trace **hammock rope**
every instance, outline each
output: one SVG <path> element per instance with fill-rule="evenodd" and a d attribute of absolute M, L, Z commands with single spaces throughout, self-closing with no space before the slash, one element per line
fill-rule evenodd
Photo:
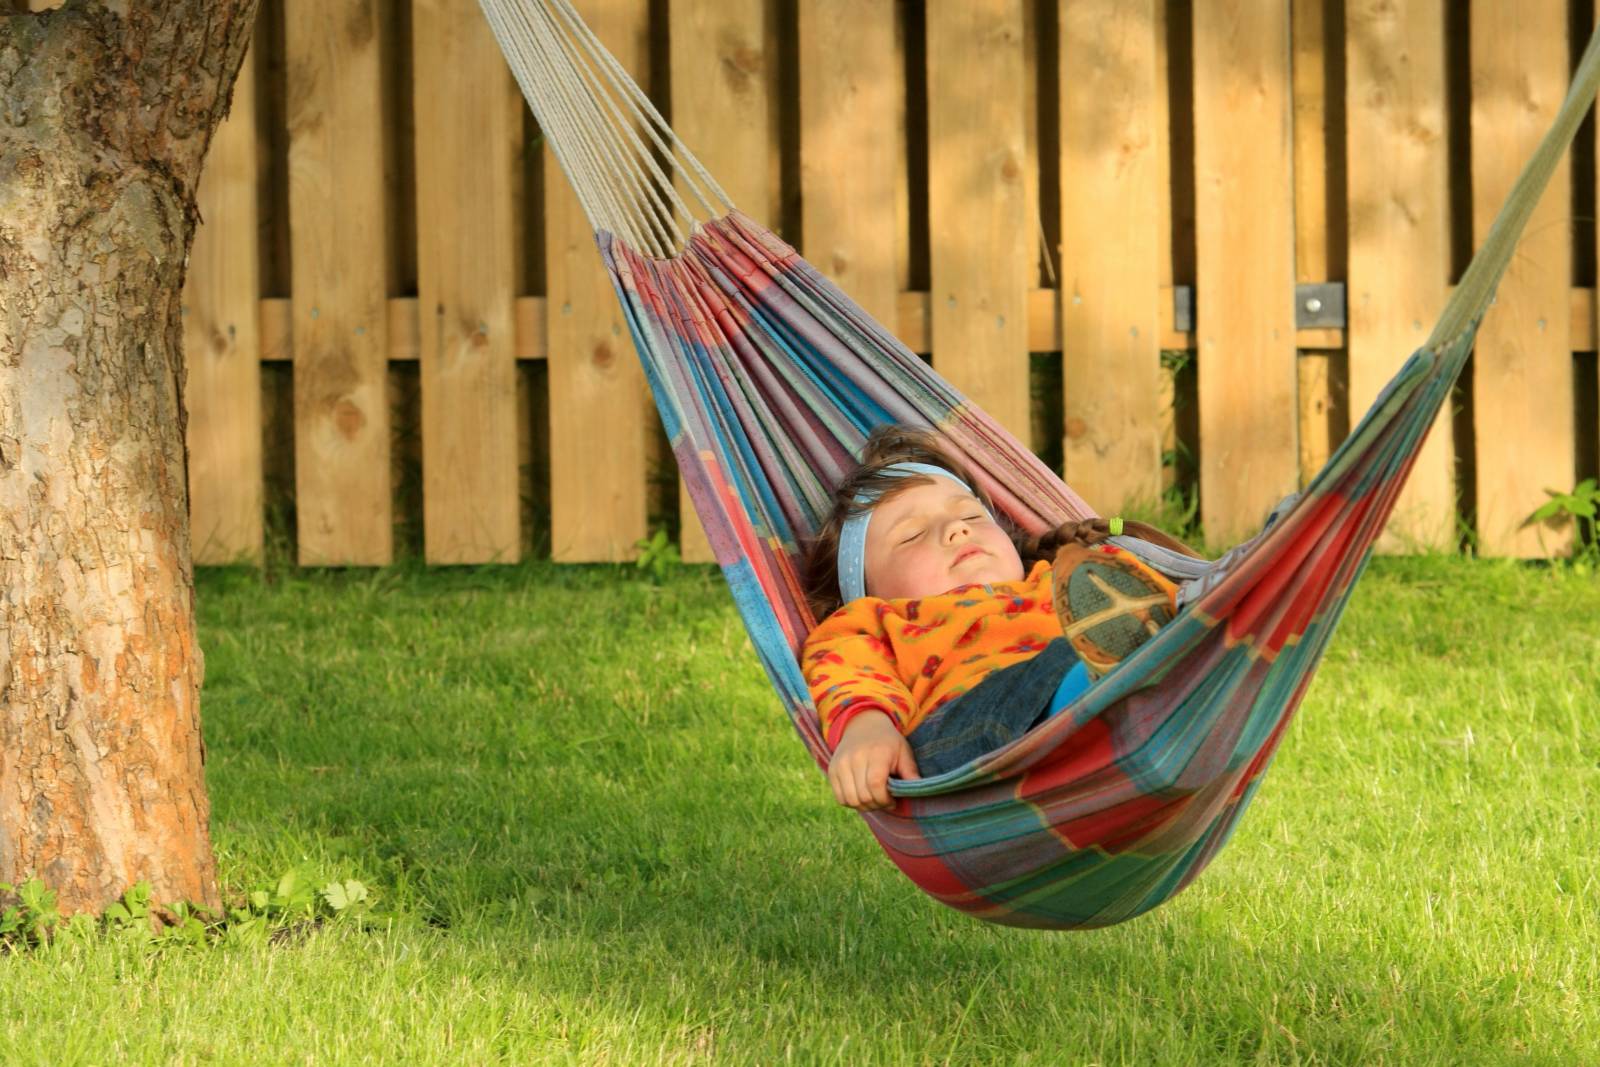
<path fill-rule="evenodd" d="M 1077 929 L 1125 921 L 1163 902 L 1193 881 L 1227 840 L 1257 790 L 1429 429 L 1471 351 L 1474 333 L 1528 218 L 1600 85 L 1599 31 L 1584 53 L 1568 97 L 1423 346 L 1402 367 L 1305 490 L 1280 504 L 1261 533 L 1212 563 L 1187 561 L 1130 538 L 1113 538 L 1188 584 L 1179 616 L 1069 707 L 1006 747 L 941 776 L 892 783 L 895 807 L 863 816 L 888 856 L 930 896 L 980 918 L 1017 926 Z M 1013 521 L 1030 533 L 1094 516 L 1089 506 L 1013 436 L 965 399 L 778 237 L 738 211 L 566 0 L 479 0 L 521 86 L 593 226 L 682 475 L 755 649 L 798 734 L 820 768 L 830 758 L 795 655 L 812 624 L 799 583 L 799 549 L 824 517 L 831 495 L 874 426 L 893 421 L 935 429 Z M 674 175 L 703 214 L 697 216 L 672 183 Z"/>
<path fill-rule="evenodd" d="M 698 218 L 679 194 L 668 172 L 674 170 L 707 219 L 732 210 L 732 202 L 703 165 L 687 149 L 647 97 L 566 0 L 550 0 L 546 3 L 482 6 L 525 96 L 532 102 L 541 127 L 578 196 L 582 209 L 595 230 L 610 232 L 660 258 L 682 249 L 688 240 L 680 221 L 692 229 Z"/>

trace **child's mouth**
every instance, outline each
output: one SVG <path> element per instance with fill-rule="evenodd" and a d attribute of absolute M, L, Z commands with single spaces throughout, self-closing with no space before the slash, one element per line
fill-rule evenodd
<path fill-rule="evenodd" d="M 953 564 L 959 565 L 972 558 L 983 554 L 983 550 L 976 547 L 970 547 L 958 553 Z"/>

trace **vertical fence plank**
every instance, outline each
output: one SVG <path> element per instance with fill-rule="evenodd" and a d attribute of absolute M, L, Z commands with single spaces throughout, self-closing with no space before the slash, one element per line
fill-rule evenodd
<path fill-rule="evenodd" d="M 1570 319 L 1570 165 L 1564 157 L 1529 222 L 1478 336 L 1473 359 L 1477 487 L 1478 546 L 1485 555 L 1537 557 L 1570 550 L 1570 528 L 1522 526 L 1523 520 L 1547 499 L 1542 489 L 1570 489 L 1575 479 L 1574 390 Z M 1509 0 L 1473 0 L 1470 10 L 1472 89 L 1471 113 L 1474 237 L 1480 243 L 1522 166 L 1553 119 L 1565 92 L 1569 69 L 1565 4 L 1519 4 Z"/>
<path fill-rule="evenodd" d="M 1066 479 L 1090 504 L 1111 515 L 1135 504 L 1153 505 L 1161 493 L 1162 381 L 1159 346 L 1160 220 L 1150 207 L 1165 192 L 1158 184 L 1164 130 L 1157 129 L 1155 0 L 1063 0 L 1060 9 L 1061 264 L 1060 287 L 1063 360 L 1064 459 Z"/>
<path fill-rule="evenodd" d="M 1023 9 L 1021 0 L 974 0 L 970 3 L 929 5 L 926 12 L 929 149 L 929 201 L 932 349 L 936 367 L 954 386 L 1021 440 L 1029 440 L 1030 424 L 1026 299 L 1036 273 L 1036 223 L 1026 217 L 1023 57 Z"/>
<path fill-rule="evenodd" d="M 1327 0 L 1293 0 L 1291 8 L 1295 209 L 1294 213 L 1296 282 L 1325 282 L 1332 279 L 1329 224 L 1329 180 L 1327 79 L 1331 28 L 1326 19 Z M 1325 464 L 1337 442 L 1333 402 L 1335 359 L 1333 351 L 1301 351 L 1297 357 L 1298 393 L 1299 484 L 1303 485 Z"/>
<path fill-rule="evenodd" d="M 646 536 L 649 439 L 656 423 L 645 380 L 610 282 L 596 254 L 593 233 L 559 164 L 547 149 L 545 160 L 546 262 L 548 302 L 552 557 L 563 562 L 617 561 L 635 557 L 637 542 Z M 594 0 L 582 6 L 583 18 L 640 85 L 647 85 L 648 3 L 644 0 Z"/>
<path fill-rule="evenodd" d="M 673 127 L 742 211 L 766 225 L 777 227 L 776 194 L 772 161 L 776 153 L 776 136 L 770 106 L 776 57 L 767 52 L 766 4 L 758 2 L 729 4 L 722 0 L 672 0 L 669 10 Z M 684 560 L 710 562 L 714 557 L 685 488 L 680 486 L 680 549 Z"/>
<path fill-rule="evenodd" d="M 256 51 L 253 47 L 245 58 L 234 87 L 230 112 L 213 137 L 197 192 L 197 205 L 203 222 L 194 236 L 183 298 L 184 335 L 187 369 L 185 388 L 192 552 L 196 565 L 261 559 L 264 539 L 264 475 L 261 426 L 261 359 L 258 316 L 261 291 L 258 245 L 257 142 L 254 74 Z"/>
<path fill-rule="evenodd" d="M 290 74 L 288 110 L 296 472 L 299 555 L 302 564 L 387 564 L 392 559 L 389 416 L 387 395 L 386 252 L 377 5 L 370 0 L 286 0 L 286 42 Z"/>
<path fill-rule="evenodd" d="M 764 224 L 777 228 L 777 193 L 771 161 L 776 149 L 776 130 L 770 105 L 777 57 L 767 53 L 767 4 L 760 2 L 729 4 L 715 0 L 671 0 L 669 11 L 673 127 L 742 211 Z"/>
<path fill-rule="evenodd" d="M 801 248 L 808 260 L 845 290 L 875 319 L 892 329 L 897 327 L 896 305 L 900 284 L 896 266 L 908 240 L 898 225 L 896 178 L 906 167 L 887 131 L 904 122 L 904 91 L 895 57 L 895 2 L 889 0 L 812 0 L 799 5 L 800 173 L 803 220 Z"/>
<path fill-rule="evenodd" d="M 1329 160 L 1327 138 L 1328 104 L 1325 94 L 1331 28 L 1326 21 L 1327 0 L 1291 0 L 1291 21 L 1294 163 L 1294 223 L 1296 274 L 1299 282 L 1330 281 L 1331 235 L 1328 231 Z"/>
<path fill-rule="evenodd" d="M 1197 342 L 1201 452 L 1201 513 L 1207 536 L 1214 542 L 1232 542 L 1256 529 L 1273 503 L 1296 488 L 1298 476 L 1292 177 L 1288 6 L 1245 0 L 1207 0 L 1195 4 L 1193 21 L 1196 149 Z"/>
<path fill-rule="evenodd" d="M 424 530 L 425 556 L 430 563 L 513 562 L 520 553 L 514 327 L 515 254 L 514 179 L 523 103 L 486 21 L 473 0 L 414 0 L 414 34 L 417 213 Z"/>
<path fill-rule="evenodd" d="M 1446 299 L 1450 210 L 1445 79 L 1445 0 L 1419 0 L 1405 5 L 1363 0 L 1347 5 L 1347 148 L 1349 220 L 1348 342 L 1350 417 L 1359 419 L 1407 357 L 1424 342 Z M 1456 543 L 1454 449 L 1451 411 L 1448 405 L 1440 413 L 1400 495 L 1379 550 L 1390 551 L 1424 548 L 1444 550 Z"/>

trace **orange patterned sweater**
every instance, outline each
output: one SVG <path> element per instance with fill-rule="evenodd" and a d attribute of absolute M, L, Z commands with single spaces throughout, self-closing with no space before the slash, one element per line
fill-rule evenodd
<path fill-rule="evenodd" d="M 824 736 L 830 748 L 836 747 L 849 720 L 865 710 L 879 710 L 889 715 L 903 734 L 909 734 L 929 713 L 978 684 L 991 673 L 1032 657 L 1063 632 L 1052 605 L 1052 574 L 1049 562 L 1038 562 L 1022 581 L 960 587 L 932 597 L 888 600 L 867 596 L 850 602 L 824 620 L 808 636 L 800 656 L 807 685 L 819 711 Z"/>

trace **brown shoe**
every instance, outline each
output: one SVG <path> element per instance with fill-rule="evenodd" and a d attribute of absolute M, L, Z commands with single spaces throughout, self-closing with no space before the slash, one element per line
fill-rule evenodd
<path fill-rule="evenodd" d="M 1177 586 L 1123 549 L 1107 544 L 1088 546 L 1073 543 L 1059 550 L 1053 564 L 1053 604 L 1065 635 L 1093 678 L 1107 673 L 1175 617 Z"/>

